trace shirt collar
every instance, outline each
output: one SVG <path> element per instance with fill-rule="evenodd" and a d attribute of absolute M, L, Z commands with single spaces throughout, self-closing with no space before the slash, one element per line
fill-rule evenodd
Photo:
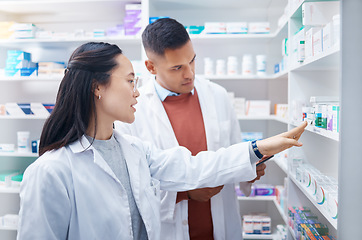
<path fill-rule="evenodd" d="M 156 92 L 158 96 L 162 102 L 166 99 L 167 96 L 179 96 L 180 94 L 181 93 L 176 93 L 169 90 L 163 87 L 154 79 L 154 84 Z M 192 89 L 191 93 L 194 94 L 194 89 Z"/>

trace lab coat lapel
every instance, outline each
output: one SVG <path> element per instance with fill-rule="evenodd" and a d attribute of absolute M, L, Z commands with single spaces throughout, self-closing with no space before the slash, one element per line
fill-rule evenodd
<path fill-rule="evenodd" d="M 207 143 L 208 150 L 217 150 L 219 147 L 220 138 L 216 108 L 214 107 L 216 103 L 213 97 L 211 90 L 207 84 L 209 80 L 198 80 L 196 77 L 195 82 L 195 87 L 198 93 L 198 96 L 203 117 L 206 135 Z"/>
<path fill-rule="evenodd" d="M 140 180 L 142 176 L 140 174 L 140 156 L 136 152 L 131 149 L 133 149 L 132 145 L 117 132 L 115 130 L 115 136 L 121 146 L 123 155 L 126 162 L 130 180 L 132 191 L 138 206 L 139 206 L 140 192 Z"/>
<path fill-rule="evenodd" d="M 146 98 L 149 102 L 148 106 L 151 106 L 149 110 L 146 111 L 151 111 L 148 115 L 148 116 L 153 117 L 155 122 L 161 122 L 161 124 L 155 124 L 155 126 L 159 126 L 160 127 L 159 131 L 163 133 L 165 137 L 163 138 L 165 142 L 162 144 L 165 146 L 170 146 L 168 147 L 176 146 L 179 144 L 178 143 L 171 124 L 161 101 L 158 96 L 154 86 L 154 78 L 145 85 L 144 93 Z"/>

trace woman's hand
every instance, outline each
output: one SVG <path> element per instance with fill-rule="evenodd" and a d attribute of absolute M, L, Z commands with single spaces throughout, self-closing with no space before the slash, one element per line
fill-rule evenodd
<path fill-rule="evenodd" d="M 282 133 L 278 135 L 268 138 L 262 140 L 258 140 L 256 143 L 259 150 L 262 155 L 273 155 L 278 153 L 293 146 L 300 147 L 304 144 L 298 141 L 304 131 L 306 126 L 307 126 L 307 122 L 303 122 L 301 125 L 287 132 Z"/>

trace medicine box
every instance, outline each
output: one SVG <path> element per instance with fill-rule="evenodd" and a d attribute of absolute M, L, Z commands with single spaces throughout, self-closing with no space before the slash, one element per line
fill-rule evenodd
<path fill-rule="evenodd" d="M 315 34 L 316 33 L 322 29 L 318 27 L 312 27 L 314 28 L 310 28 L 307 32 L 306 30 L 305 37 L 305 59 L 307 59 L 313 56 L 314 56 L 314 51 L 313 38 Z"/>
<path fill-rule="evenodd" d="M 303 25 L 308 26 L 323 26 L 332 21 L 333 20 L 333 16 L 339 13 L 340 11 L 340 2 L 338 1 L 325 1 L 323 2 L 307 2 L 303 3 L 302 8 L 302 19 Z"/>
<path fill-rule="evenodd" d="M 0 218 L 0 224 L 2 227 L 11 228 L 18 228 L 19 216 L 15 214 L 7 214 L 1 217 Z"/>
<path fill-rule="evenodd" d="M 323 52 L 323 38 L 322 40 L 323 34 L 323 30 L 321 29 L 317 31 L 313 34 L 313 47 L 312 45 L 313 51 L 313 56 L 315 56 Z"/>
<path fill-rule="evenodd" d="M 255 195 L 258 196 L 274 196 L 275 194 L 275 187 L 271 185 L 263 184 L 256 184 L 255 189 Z"/>
<path fill-rule="evenodd" d="M 26 76 L 37 76 L 38 71 L 37 68 L 25 68 L 21 69 L 5 69 L 5 76 L 13 77 Z"/>
<path fill-rule="evenodd" d="M 0 186 L 11 187 L 11 177 L 18 175 L 20 173 L 16 170 L 8 170 L 4 171 L 0 171 Z"/>
<path fill-rule="evenodd" d="M 204 32 L 208 34 L 225 34 L 226 32 L 226 23 L 224 22 L 205 22 L 205 27 Z"/>
<path fill-rule="evenodd" d="M 266 34 L 270 33 L 270 23 L 268 22 L 250 22 L 249 24 L 248 33 L 255 34 Z"/>
<path fill-rule="evenodd" d="M 12 176 L 11 179 L 11 186 L 14 187 L 20 187 L 20 183 L 21 183 L 23 178 L 23 174 L 17 174 L 19 175 Z"/>
<path fill-rule="evenodd" d="M 33 115 L 33 112 L 31 111 L 31 107 L 30 103 L 18 103 L 18 105 L 21 109 L 26 115 Z"/>
<path fill-rule="evenodd" d="M 247 34 L 248 32 L 248 26 L 247 22 L 227 22 L 226 25 L 226 32 L 230 34 Z"/>
<path fill-rule="evenodd" d="M 288 104 L 275 104 L 275 110 L 274 108 L 275 114 L 278 117 L 284 118 L 288 118 Z"/>
<path fill-rule="evenodd" d="M 13 144 L 0 144 L 0 152 L 14 152 L 15 148 L 15 145 Z"/>
<path fill-rule="evenodd" d="M 10 28 L 10 30 L 15 31 L 31 31 L 35 29 L 37 27 L 34 24 L 30 23 L 14 23 Z"/>
<path fill-rule="evenodd" d="M 269 116 L 270 114 L 270 101 L 268 100 L 253 100 L 251 101 L 247 101 L 246 104 L 246 115 L 251 116 Z"/>
<path fill-rule="evenodd" d="M 192 25 L 188 27 L 188 30 L 189 34 L 199 34 L 206 28 L 203 26 L 198 26 Z"/>
<path fill-rule="evenodd" d="M 45 107 L 43 104 L 39 103 L 30 103 L 30 107 L 32 112 L 33 112 L 34 115 L 38 116 L 42 116 L 46 117 L 49 116 L 50 113 L 49 112 Z"/>
<path fill-rule="evenodd" d="M 49 113 L 51 113 L 54 108 L 55 105 L 53 104 L 43 104 L 45 108 L 46 108 Z"/>
<path fill-rule="evenodd" d="M 130 16 L 139 17 L 140 19 L 141 15 L 140 17 L 142 10 L 142 5 L 140 4 L 126 4 L 125 7 L 125 14 L 126 16 Z"/>
<path fill-rule="evenodd" d="M 17 60 L 26 60 L 31 61 L 31 54 L 27 52 L 16 50 L 8 50 L 7 53 L 7 57 L 8 59 Z"/>
<path fill-rule="evenodd" d="M 64 69 L 64 62 L 38 62 L 38 66 L 39 70 L 42 69 L 60 69 L 58 68 Z"/>
<path fill-rule="evenodd" d="M 10 58 L 6 60 L 6 69 L 15 69 L 28 68 L 29 64 L 29 61 L 27 60 L 17 60 Z"/>
<path fill-rule="evenodd" d="M 235 113 L 238 116 L 244 116 L 245 114 L 245 98 L 241 98 L 235 97 L 233 100 L 233 105 Z"/>
<path fill-rule="evenodd" d="M 242 132 L 241 135 L 242 142 L 247 142 L 255 140 L 262 140 L 263 138 L 263 133 L 261 132 Z"/>
<path fill-rule="evenodd" d="M 323 47 L 323 52 L 329 49 L 333 46 L 333 38 L 332 23 L 329 23 L 325 25 L 322 31 L 323 35 L 322 39 L 323 39 L 322 43 Z"/>
<path fill-rule="evenodd" d="M 25 116 L 25 114 L 17 103 L 6 103 L 5 105 L 7 113 L 12 116 Z"/>

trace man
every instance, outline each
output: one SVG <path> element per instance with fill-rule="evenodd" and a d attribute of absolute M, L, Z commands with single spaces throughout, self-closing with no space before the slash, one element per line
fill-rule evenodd
<path fill-rule="evenodd" d="M 205 79 L 195 79 L 195 60 L 196 56 L 188 34 L 182 24 L 173 19 L 164 18 L 148 25 L 142 35 L 142 40 L 148 59 L 145 63 L 148 71 L 156 77 L 140 89 L 139 102 L 136 106 L 136 120 L 132 125 L 116 123 L 116 128 L 150 142 L 163 149 L 167 149 L 179 145 L 187 147 L 194 155 L 203 150 L 216 150 L 241 141 L 239 124 L 229 100 L 226 90 L 220 86 Z M 234 184 L 227 185 L 211 188 L 198 189 L 186 192 L 162 192 L 161 211 L 161 233 L 162 239 L 179 240 L 190 239 L 194 240 L 227 239 L 233 240 L 242 238 L 241 222 Z M 265 163 L 257 168 L 257 177 L 254 181 L 264 175 Z M 250 146 L 250 158 L 256 159 L 257 157 Z M 251 183 L 243 183 L 244 187 L 250 192 Z"/>

